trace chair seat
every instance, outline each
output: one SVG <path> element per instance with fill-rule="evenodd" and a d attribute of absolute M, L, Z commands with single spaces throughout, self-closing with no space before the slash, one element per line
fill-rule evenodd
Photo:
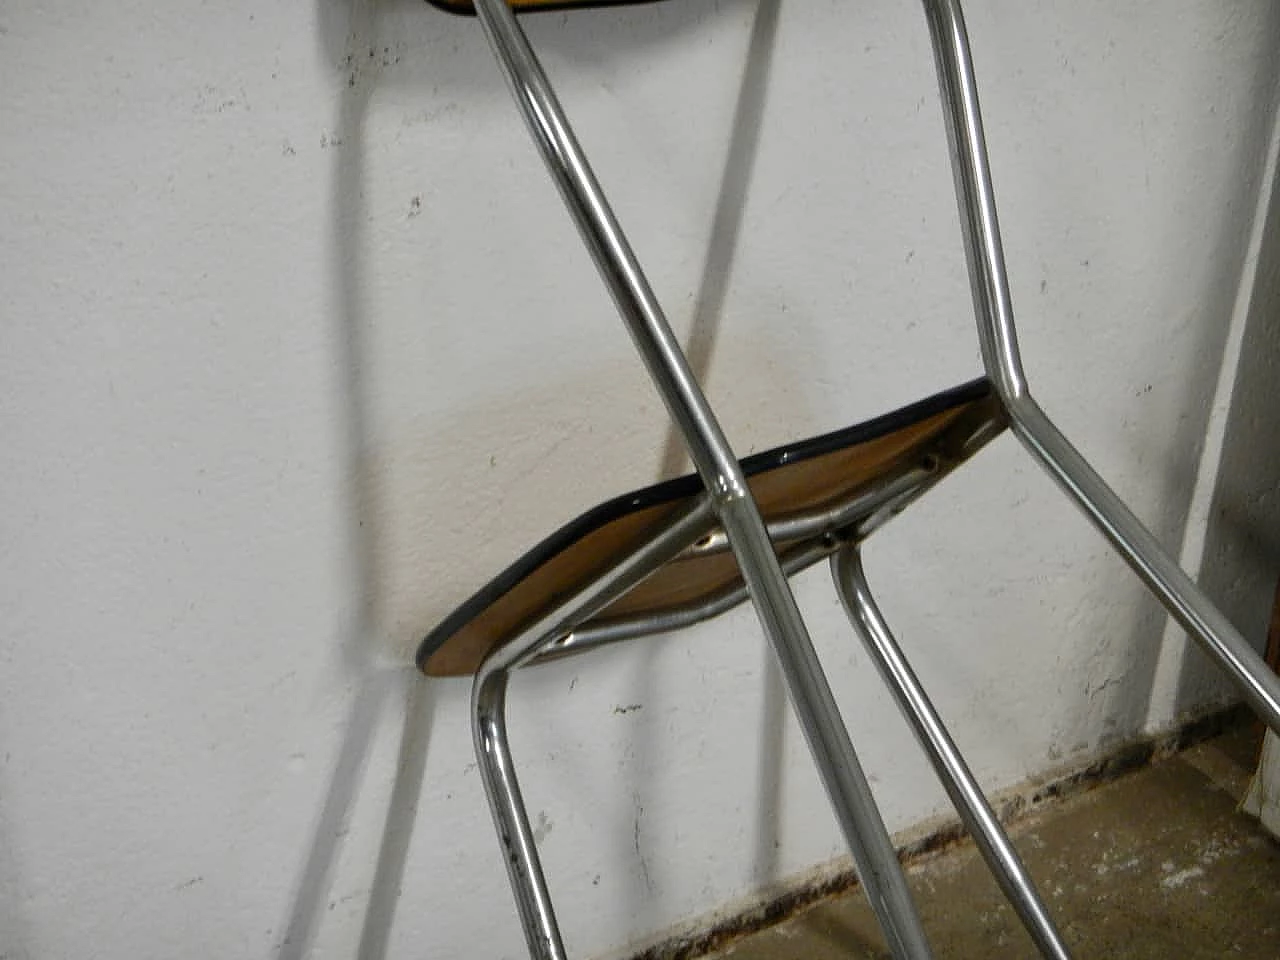
<path fill-rule="evenodd" d="M 431 677 L 472 675 L 487 655 L 557 603 L 595 578 L 600 572 L 642 546 L 705 490 L 698 475 L 687 475 L 629 493 L 596 506 L 547 537 L 461 605 L 426 636 L 416 656 L 418 667 Z M 990 383 L 983 377 L 867 422 L 750 456 L 740 462 L 765 522 L 835 505 L 911 461 L 937 457 L 943 449 L 957 462 L 972 451 L 947 448 L 966 445 L 979 425 L 1005 423 Z M 696 602 L 742 581 L 732 553 L 722 550 L 686 553 L 663 567 L 598 614 L 597 618 L 634 616 Z M 775 550 L 784 550 L 790 543 L 774 539 Z"/>

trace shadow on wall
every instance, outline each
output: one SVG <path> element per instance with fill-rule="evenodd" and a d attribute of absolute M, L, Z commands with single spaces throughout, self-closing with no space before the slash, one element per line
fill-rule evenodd
<path fill-rule="evenodd" d="M 1213 429 L 1215 392 L 1224 364 L 1230 364 L 1230 321 L 1243 283 L 1247 283 L 1250 230 L 1241 228 L 1239 211 L 1253 210 L 1258 204 L 1258 178 L 1272 129 L 1273 110 L 1257 109 L 1249 113 L 1234 150 L 1237 161 L 1229 200 L 1223 206 L 1221 219 L 1202 226 L 1213 239 L 1209 263 L 1220 265 L 1199 302 L 1157 304 L 1168 318 L 1194 317 L 1200 342 L 1191 355 L 1214 359 L 1199 366 L 1205 375 L 1183 383 L 1177 432 L 1164 442 L 1165 460 L 1153 464 L 1153 485 L 1160 493 L 1161 515 L 1142 518 L 1158 539 L 1177 559 L 1199 533 L 1192 525 L 1196 507 L 1197 477 L 1206 454 L 1205 437 Z M 1169 618 L 1162 605 L 1145 589 L 1140 592 L 1126 644 L 1134 652 L 1132 669 L 1108 690 L 1108 728 L 1125 737 L 1144 726 L 1158 694 L 1159 670 Z M 1261 106 L 1269 105 L 1271 92 L 1280 78 L 1280 62 L 1271 57 L 1258 56 L 1260 71 L 1250 84 Z M 1205 569 L 1200 583 L 1215 601 L 1226 603 L 1225 612 L 1239 626 L 1251 622 L 1225 598 L 1224 584 L 1214 580 L 1214 570 Z M 1258 50 L 1272 49 L 1280 39 L 1280 7 L 1266 13 L 1261 33 L 1272 40 L 1258 40 Z M 1198 649 L 1194 661 L 1183 662 L 1182 678 L 1206 673 Z M 1224 457 L 1221 475 L 1225 477 L 1236 468 Z M 1213 540 L 1227 533 L 1215 518 Z M 1215 567 L 1216 572 L 1241 569 L 1238 563 Z"/>
<path fill-rule="evenodd" d="M 381 16 L 394 9 L 424 22 L 447 16 L 417 0 L 318 0 L 322 56 L 334 66 L 338 80 L 336 133 L 349 147 L 334 153 L 332 263 L 337 290 L 336 341 L 340 346 L 344 454 L 347 464 L 347 537 L 357 584 L 359 614 L 340 654 L 355 689 L 342 743 L 309 848 L 302 862 L 279 953 L 281 960 L 306 956 L 320 923 L 351 809 L 355 803 L 380 717 L 386 709 L 403 708 L 399 758 L 358 952 L 360 960 L 381 960 L 386 954 L 425 769 L 434 695 L 412 668 L 391 668 L 377 659 L 386 650 L 385 593 L 396 578 L 397 538 L 406 536 L 406 526 L 385 521 L 423 515 L 396 500 L 405 492 L 385 485 L 387 473 L 372 446 L 372 408 L 368 345 L 361 337 L 366 276 L 364 139 L 369 100 L 381 78 L 380 59 L 370 54 L 389 40 Z M 704 379 L 710 366 L 751 174 L 778 17 L 778 0 L 761 0 L 733 124 L 689 345 L 696 374 Z M 626 32 L 624 48 L 610 32 L 608 51 L 595 55 L 602 42 L 588 30 L 530 28 L 538 49 L 594 64 L 607 74 L 620 69 L 618 61 L 647 55 L 652 47 L 689 28 L 691 21 L 720 13 L 719 3 L 661 5 L 658 14 L 635 19 L 639 29 Z M 552 417 L 558 403 L 607 390 L 614 379 L 606 369 L 588 369 L 566 390 L 563 381 L 541 398 L 524 391 L 431 427 L 417 446 L 421 461 L 408 465 L 417 478 L 411 502 L 451 481 L 436 472 L 457 431 L 468 437 L 504 422 L 503 407 L 544 403 Z M 780 795 L 783 697 L 772 662 L 766 659 L 761 765 L 762 788 L 758 822 L 761 881 L 774 879 Z M 518 122 L 496 68 L 483 57 L 446 76 L 432 75 L 430 62 L 397 71 L 392 82 L 420 87 L 424 96 L 441 97 L 455 84 L 483 90 L 507 123 Z M 636 770 L 645 770 L 655 729 L 643 728 L 636 744 Z M 675 473 L 683 462 L 673 433 L 659 472 Z M 658 683 L 651 670 L 641 669 L 635 679 L 641 698 Z M 407 530 L 417 549 L 431 549 L 429 513 L 426 530 Z M 648 783 L 618 793 L 623 802 L 639 801 Z M 420 610 L 421 626 L 434 622 L 441 610 Z M 625 836 L 618 847 L 627 859 L 635 854 Z M 634 903 L 646 902 L 647 890 L 635 890 Z M 501 524 L 497 510 L 483 514 Z M 767 375 L 777 380 L 780 371 L 772 366 Z"/>
<path fill-rule="evenodd" d="M 1244 268 L 1241 297 L 1247 303 L 1220 459 L 1209 512 L 1201 570 L 1201 583 L 1238 628 L 1261 649 L 1266 635 L 1277 578 L 1280 574 L 1280 430 L 1277 426 L 1277 413 L 1280 409 L 1280 187 L 1277 183 L 1275 162 L 1280 151 L 1280 70 L 1272 83 L 1273 101 L 1265 116 L 1270 122 L 1271 182 L 1264 182 L 1257 204 L 1258 242 Z M 1179 683 L 1179 704 L 1201 693 L 1208 671 L 1198 650 L 1183 661 Z"/>
<path fill-rule="evenodd" d="M 356 578 L 356 617 L 339 655 L 355 690 L 329 788 L 318 813 L 310 849 L 304 854 L 278 953 L 279 960 L 294 960 L 308 955 L 327 901 L 348 820 L 359 791 L 378 722 L 389 703 L 403 705 L 404 718 L 396 780 L 392 790 L 358 953 L 361 960 L 380 960 L 385 954 L 426 761 L 432 702 L 412 667 L 393 669 L 377 662 L 379 624 L 377 620 L 378 589 L 381 582 L 376 505 L 366 470 L 370 412 L 365 380 L 365 360 L 359 321 L 363 272 L 358 227 L 363 221 L 363 151 L 356 149 L 336 151 L 333 187 L 336 216 L 330 247 L 337 285 L 335 343 L 340 344 L 341 408 L 346 413 L 341 448 L 346 459 L 347 535 L 350 566 Z M 354 63 L 376 35 L 376 0 L 320 0 L 317 9 L 323 56 L 336 65 Z M 352 72 L 351 81 L 339 87 L 335 131 L 357 144 L 361 141 L 372 84 L 360 83 Z"/>
<path fill-rule="evenodd" d="M 437 100 L 449 100 L 456 90 L 466 91 L 470 103 L 478 92 L 502 122 L 519 122 L 504 82 L 486 47 L 477 43 L 483 54 L 469 59 L 450 57 L 447 71 L 440 69 L 433 55 L 440 44 L 453 44 L 458 36 L 473 30 L 478 38 L 481 28 L 475 18 L 445 12 L 422 0 L 317 0 L 324 58 L 336 67 L 355 66 L 359 83 L 379 67 L 378 58 L 367 55 L 390 44 L 420 51 L 416 58 L 407 57 L 377 79 L 380 84 L 409 87 Z M 522 15 L 521 21 L 541 59 L 575 63 L 604 80 L 655 57 L 663 46 L 693 29 L 698 23 L 723 16 L 726 8 L 753 6 L 753 0 L 671 0 L 612 9 L 587 9 L 571 14 L 555 11 Z M 361 18 L 351 13 L 361 6 L 378 8 L 373 16 L 362 16 L 368 29 L 351 30 L 351 25 Z M 626 32 L 601 28 L 600 23 L 626 17 Z M 368 58 L 368 71 L 360 66 Z"/>
<path fill-rule="evenodd" d="M 28 956 L 27 949 L 29 944 L 33 942 L 28 925 L 23 917 L 21 905 L 24 898 L 24 889 L 22 881 L 22 868 L 17 859 L 15 846 L 8 838 L 13 835 L 13 829 L 0 808 L 0 930 L 3 934 L 5 946 L 14 950 L 14 959 Z M 4 765 L 0 763 L 0 788 L 2 788 Z"/>
<path fill-rule="evenodd" d="M 341 346 L 349 542 L 359 582 L 360 616 L 342 654 L 357 687 L 345 738 L 292 903 L 282 958 L 305 956 L 326 896 L 345 820 L 357 793 L 378 717 L 392 702 L 404 708 L 398 767 L 361 941 L 360 957 L 371 960 L 384 957 L 426 760 L 433 694 L 415 675 L 379 667 L 375 657 L 392 625 L 381 623 L 382 593 L 396 579 L 397 537 L 410 537 L 420 549 L 432 549 L 425 530 L 385 523 L 390 517 L 423 516 L 417 505 L 430 502 L 430 488 L 450 479 L 435 472 L 455 430 L 471 435 L 503 421 L 503 409 L 545 402 L 551 417 L 558 398 L 594 396 L 613 379 L 608 369 L 587 369 L 546 396 L 510 395 L 442 424 L 426 424 L 417 445 L 415 490 L 386 487 L 377 451 L 370 448 L 370 377 L 367 344 L 361 341 L 366 263 L 363 153 L 365 116 L 376 84 L 406 85 L 427 97 L 448 99 L 451 89 L 482 93 L 480 110 L 492 110 L 494 123 L 518 123 L 498 72 L 487 57 L 451 58 L 449 71 L 434 69 L 430 44 L 472 22 L 454 20 L 418 0 L 318 0 L 324 58 L 335 67 L 338 107 L 336 130 L 350 147 L 335 152 L 332 260 L 338 290 L 337 341 Z M 1276 455 L 1267 438 L 1268 412 L 1275 409 L 1276 326 L 1265 310 L 1280 301 L 1276 267 L 1279 227 L 1267 233 L 1270 271 L 1261 266 L 1234 402 L 1233 425 L 1224 455 L 1208 556 L 1230 539 L 1275 562 L 1276 543 L 1257 531 L 1274 531 Z M 762 0 L 757 10 L 688 344 L 696 374 L 705 378 L 713 358 L 756 147 L 778 18 L 778 0 Z M 605 11 L 563 21 L 557 16 L 527 20 L 537 49 L 607 76 L 619 72 L 701 20 L 719 13 L 720 4 L 685 2 L 634 8 L 627 33 L 592 30 L 592 18 L 621 15 Z M 775 879 L 784 699 L 771 658 L 765 656 L 756 878 L 762 888 Z M 1148 600 L 1133 623 L 1134 648 L 1148 651 L 1115 694 L 1140 712 L 1153 681 L 1163 611 Z M 399 26 L 420 22 L 427 39 L 422 58 L 384 76 L 370 51 L 391 39 L 383 15 L 394 14 Z M 1189 384 L 1176 449 L 1197 450 L 1207 425 L 1213 384 Z M 1154 532 L 1168 545 L 1185 539 L 1188 502 L 1172 495 Z M 1246 245 L 1225 216 L 1218 226 L 1217 263 L 1239 264 Z M 1233 276 L 1196 305 L 1203 316 L 1230 314 Z M 635 771 L 648 769 L 659 727 L 637 726 Z M 1196 464 L 1165 464 L 1167 490 L 1192 490 Z M 1227 335 L 1223 324 L 1203 323 L 1203 356 L 1222 356 Z M 663 476 L 677 471 L 684 460 L 674 436 L 669 437 L 660 467 Z M 1241 149 L 1240 206 L 1252 202 L 1248 186 L 1252 152 Z M 620 803 L 640 803 L 652 784 L 638 782 L 617 791 Z M 652 671 L 642 667 L 635 676 L 638 702 L 657 684 Z M 444 611 L 423 608 L 409 618 L 424 629 Z M 1231 586 L 1212 582 L 1212 568 L 1204 578 L 1211 593 L 1220 598 Z M 632 860 L 636 854 L 625 836 L 619 839 L 619 855 Z M 1242 625 L 1248 618 L 1228 602 L 1228 613 Z M 1141 725 L 1137 716 L 1118 721 L 1123 730 Z M 637 888 L 631 902 L 645 904 L 648 891 Z M 1257 524 L 1258 513 L 1270 513 L 1271 526 Z M 493 509 L 484 522 L 503 522 Z M 503 555 L 493 566 L 495 571 L 512 558 Z M 769 378 L 789 375 L 771 367 Z"/>
<path fill-rule="evenodd" d="M 483 404 L 420 420 L 423 426 L 390 450 L 374 448 L 374 395 L 379 373 L 373 371 L 366 312 L 368 276 L 365 191 L 369 188 L 362 149 L 368 104 L 375 87 L 411 87 L 424 101 L 449 100 L 449 88 L 468 87 L 468 108 L 494 112 L 482 121 L 511 126 L 520 122 L 497 70 L 479 43 L 470 48 L 483 56 L 450 56 L 444 70 L 434 54 L 440 44 L 451 44 L 455 55 L 461 30 L 479 32 L 477 21 L 444 13 L 421 1 L 320 0 L 324 54 L 344 80 L 335 134 L 346 147 L 335 153 L 333 270 L 338 292 L 341 362 L 349 495 L 349 538 L 357 557 L 364 609 L 363 638 L 395 633 L 393 643 L 376 649 L 407 657 L 419 634 L 478 586 L 471 582 L 438 592 L 429 608 L 394 608 L 406 591 L 396 592 L 401 561 L 422 559 L 441 539 L 456 534 L 448 526 L 452 503 L 440 501 L 440 492 L 475 485 L 462 464 L 447 462 L 452 451 L 483 445 L 488 436 L 496 456 L 518 439 L 502 429 L 508 411 L 540 410 L 548 423 L 581 421 L 582 398 L 617 393 L 617 371 L 596 363 L 558 374 L 553 387 L 519 385 L 504 395 L 500 381 Z M 770 0 L 761 9 L 741 93 L 689 340 L 696 375 L 707 376 L 752 164 L 767 71 L 767 54 L 776 25 L 777 0 Z M 649 56 L 668 39 L 721 12 L 722 4 L 707 2 L 631 7 L 624 31 L 601 31 L 591 18 L 621 16 L 621 11 L 588 11 L 569 21 L 560 14 L 524 17 L 538 50 L 555 57 L 568 53 L 594 66 L 593 52 L 607 45 L 606 76 L 631 60 Z M 500 569 L 532 538 L 548 532 L 542 528 L 500 538 L 501 558 L 476 557 L 471 546 L 483 537 L 474 534 L 445 543 L 442 553 L 465 545 L 473 567 Z M 381 50 L 395 34 L 404 50 L 404 29 L 420 21 L 423 26 L 410 55 L 392 71 L 368 52 Z M 552 190 L 530 146 L 526 157 L 531 190 Z M 674 438 L 667 445 L 659 476 L 675 474 L 683 463 Z M 787 379 L 772 367 L 734 372 L 736 376 Z M 635 399 L 663 417 L 651 391 Z M 431 571 L 420 565 L 409 588 L 415 591 Z M 639 371 L 639 362 L 628 350 L 624 363 L 628 371 Z M 493 519 L 494 505 L 489 501 L 475 520 Z M 362 648 L 350 653 L 358 665 L 371 651 Z M 392 531 L 389 519 L 419 528 Z M 574 502 L 565 515 L 591 504 Z M 413 546 L 395 543 L 396 536 L 415 541 Z M 611 315 L 600 322 L 620 323 Z"/>

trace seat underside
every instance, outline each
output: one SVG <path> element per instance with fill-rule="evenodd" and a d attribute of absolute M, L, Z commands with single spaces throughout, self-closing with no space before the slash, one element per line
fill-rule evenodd
<path fill-rule="evenodd" d="M 704 492 L 699 477 L 689 474 L 612 499 L 579 516 L 534 547 L 455 610 L 425 637 L 417 654 L 418 667 L 431 676 L 460 676 L 473 674 L 488 653 L 518 635 L 523 627 L 598 577 L 602 571 L 648 542 Z M 766 523 L 833 508 L 914 462 L 929 462 L 938 476 L 973 452 L 972 439 L 981 428 L 984 441 L 994 434 L 989 425 L 1005 423 L 989 381 L 979 379 L 864 423 L 754 455 L 742 461 L 743 470 Z M 638 586 L 595 615 L 592 620 L 642 616 L 696 603 L 741 583 L 737 564 L 728 550 L 689 551 L 658 569 Z M 796 542 L 774 538 L 775 549 L 782 553 Z"/>

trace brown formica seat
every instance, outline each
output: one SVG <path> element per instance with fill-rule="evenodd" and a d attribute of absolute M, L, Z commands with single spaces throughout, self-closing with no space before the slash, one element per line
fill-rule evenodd
<path fill-rule="evenodd" d="M 808 544 L 825 544 L 828 549 L 807 551 L 810 563 L 818 561 L 857 534 L 869 514 L 882 506 L 875 495 L 905 476 L 919 478 L 906 485 L 914 498 L 1005 426 L 1002 413 L 989 383 L 984 377 L 869 421 L 744 458 L 741 467 L 766 523 L 783 531 L 772 542 L 781 557 Z M 416 655 L 419 667 L 430 676 L 472 675 L 494 649 L 514 638 L 564 598 L 574 594 L 668 526 L 705 489 L 698 475 L 686 475 L 611 499 L 578 516 L 543 540 L 473 595 L 427 634 Z M 741 573 L 719 530 L 714 530 L 607 606 L 593 613 L 588 622 L 628 620 L 661 624 L 663 613 L 698 607 L 730 594 L 744 600 Z"/>

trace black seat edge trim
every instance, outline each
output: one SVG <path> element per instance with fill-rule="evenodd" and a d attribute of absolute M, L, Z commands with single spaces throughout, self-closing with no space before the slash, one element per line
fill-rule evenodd
<path fill-rule="evenodd" d="M 603 502 L 567 523 L 538 543 L 459 606 L 424 637 L 414 658 L 419 670 L 462 627 L 551 558 L 594 531 L 629 514 L 696 495 L 705 488 L 698 474 L 689 474 L 658 483 Z M 981 377 L 852 426 L 748 456 L 740 461 L 744 474 L 749 477 L 780 467 L 878 439 L 925 419 L 990 395 L 993 388 L 986 377 Z"/>

